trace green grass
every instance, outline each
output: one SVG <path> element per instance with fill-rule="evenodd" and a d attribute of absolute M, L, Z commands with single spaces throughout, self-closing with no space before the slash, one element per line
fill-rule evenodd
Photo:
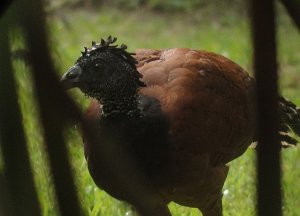
<path fill-rule="evenodd" d="M 114 9 L 104 8 L 98 11 L 71 11 L 65 10 L 49 18 L 49 29 L 54 59 L 58 69 L 62 73 L 74 63 L 84 46 L 90 46 L 91 41 L 112 35 L 119 38 L 119 43 L 128 44 L 129 50 L 133 51 L 137 48 L 153 48 L 188 47 L 213 51 L 225 55 L 238 63 L 251 72 L 251 60 L 252 52 L 249 25 L 244 14 L 226 12 L 221 10 L 214 11 L 200 10 L 193 15 L 189 14 L 183 14 L 165 15 L 157 13 L 152 13 L 146 10 L 134 11 L 121 11 Z M 47 156 L 43 147 L 42 131 L 39 126 L 38 113 L 34 101 L 34 91 L 30 85 L 31 81 L 28 70 L 22 62 L 17 61 L 15 65 L 19 88 L 20 102 L 22 108 L 24 124 L 30 151 L 32 166 L 34 170 L 35 180 L 44 216 L 58 215 L 53 190 L 52 181 L 49 174 Z M 88 215 L 110 216 L 123 215 L 130 210 L 129 206 L 112 198 L 104 192 L 98 189 L 93 182 L 88 172 L 81 144 L 81 139 L 75 127 L 71 126 L 66 132 L 66 138 L 69 148 L 81 203 Z M 224 216 L 255 215 L 255 153 L 254 149 L 249 149 L 244 155 L 231 163 L 231 168 L 224 189 Z M 278 42 L 279 48 L 281 87 L 283 95 L 291 99 L 300 105 L 300 76 L 300 36 L 284 13 L 280 9 Z M 285 216 L 293 216 L 300 215 L 300 186 L 298 181 L 300 177 L 300 154 L 299 147 L 282 151 L 282 158 L 284 203 L 283 209 Z M 194 216 L 200 214 L 196 209 L 184 208 L 173 203 L 169 205 L 174 216 Z M 75 89 L 71 94 L 84 110 L 89 101 Z"/>

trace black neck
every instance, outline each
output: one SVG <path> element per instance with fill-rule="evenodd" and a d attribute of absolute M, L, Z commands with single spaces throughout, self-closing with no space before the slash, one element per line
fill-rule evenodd
<path fill-rule="evenodd" d="M 119 75 L 107 80 L 109 81 L 99 89 L 98 94 L 95 94 L 95 98 L 97 98 L 99 102 L 103 105 L 102 110 L 104 116 L 130 116 L 128 117 L 135 116 L 139 116 L 140 111 L 138 101 L 139 96 L 138 95 L 138 89 L 146 85 L 138 79 L 142 76 L 135 68 L 133 68 L 128 64 L 123 62 L 117 71 L 113 71 L 115 72 L 111 74 L 117 74 Z"/>
<path fill-rule="evenodd" d="M 102 105 L 102 113 L 103 117 L 138 117 L 140 114 L 140 112 L 138 104 L 138 95 L 127 96 L 123 96 L 119 95 L 118 97 L 111 97 L 107 99 L 101 99 L 100 102 Z"/>

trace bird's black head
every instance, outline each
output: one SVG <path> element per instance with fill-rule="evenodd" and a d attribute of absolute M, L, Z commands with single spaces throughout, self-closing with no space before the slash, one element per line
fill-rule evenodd
<path fill-rule="evenodd" d="M 105 40 L 103 38 L 100 43 L 92 42 L 92 47 L 85 49 L 75 63 L 76 64 L 66 72 L 61 79 L 62 83 L 67 89 L 77 87 L 88 96 L 95 98 L 102 102 L 109 98 L 111 99 L 117 95 L 121 96 L 131 95 L 135 94 L 138 88 L 145 85 L 140 81 L 141 75 L 136 69 L 136 60 L 132 57 L 133 54 L 126 51 L 127 47 L 122 44 L 120 47 L 114 44 L 117 39 L 110 36 Z"/>

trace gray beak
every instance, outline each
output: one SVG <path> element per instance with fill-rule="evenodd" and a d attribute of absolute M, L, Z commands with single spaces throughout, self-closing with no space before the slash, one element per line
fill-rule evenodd
<path fill-rule="evenodd" d="M 75 65 L 72 67 L 62 76 L 60 81 L 64 88 L 67 89 L 73 88 L 75 87 L 79 87 L 80 83 L 80 76 L 82 72 L 81 66 Z"/>

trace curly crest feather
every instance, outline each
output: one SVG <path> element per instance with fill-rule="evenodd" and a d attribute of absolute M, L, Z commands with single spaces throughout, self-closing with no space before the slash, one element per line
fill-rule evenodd
<path fill-rule="evenodd" d="M 108 36 L 107 40 L 103 39 L 102 38 L 100 43 L 96 43 L 95 41 L 92 41 L 92 47 L 90 48 L 84 47 L 84 51 L 81 51 L 83 57 L 84 56 L 88 56 L 95 52 L 103 52 L 108 51 L 124 59 L 125 60 L 134 68 L 137 63 L 137 62 L 133 57 L 134 53 L 131 53 L 127 52 L 127 46 L 123 44 L 119 45 L 114 45 L 114 44 L 117 40 L 117 38 L 116 37 Z"/>

